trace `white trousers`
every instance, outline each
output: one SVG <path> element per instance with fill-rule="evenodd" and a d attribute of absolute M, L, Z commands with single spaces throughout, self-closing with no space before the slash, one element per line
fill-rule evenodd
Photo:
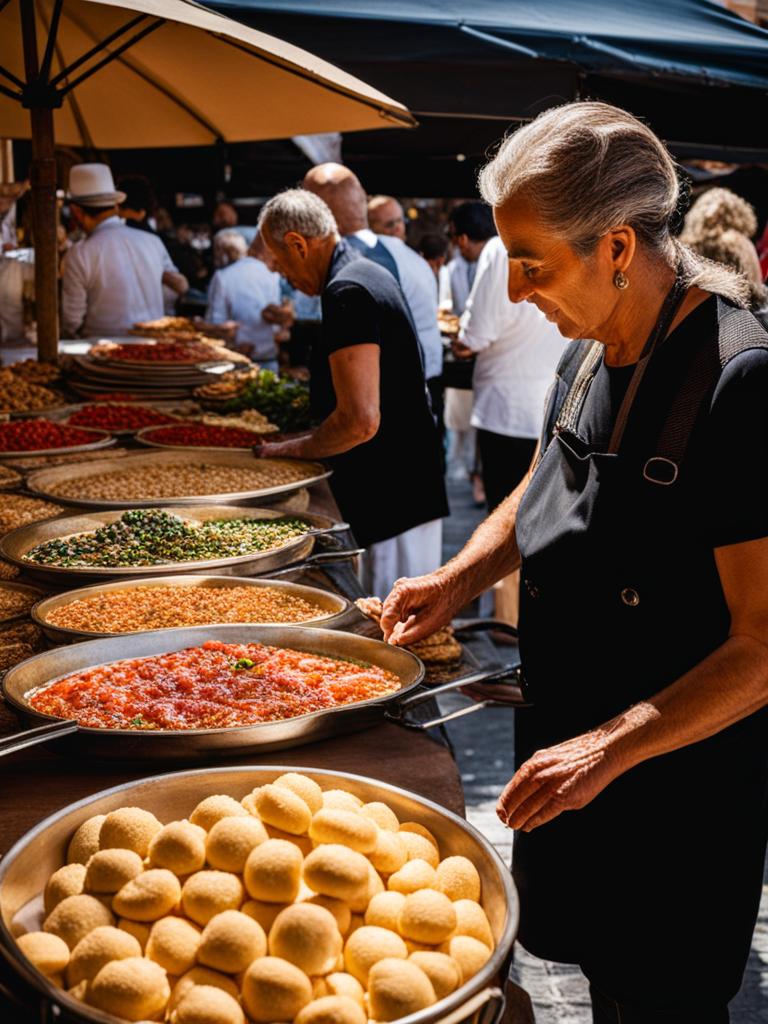
<path fill-rule="evenodd" d="M 413 528 L 392 538 L 371 545 L 362 557 L 361 582 L 368 595 L 377 596 L 383 600 L 388 596 L 397 578 L 423 575 L 435 571 L 442 563 L 442 519 L 437 519 Z"/>

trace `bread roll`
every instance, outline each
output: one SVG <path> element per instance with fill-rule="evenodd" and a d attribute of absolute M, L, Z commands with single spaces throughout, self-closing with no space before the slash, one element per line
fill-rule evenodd
<path fill-rule="evenodd" d="M 328 995 L 346 996 L 354 1000 L 363 1010 L 365 1009 L 364 990 L 359 981 L 351 974 L 341 971 L 337 971 L 320 978 L 315 979 L 313 989 L 313 995 L 315 999 Z"/>
<path fill-rule="evenodd" d="M 322 799 L 324 808 L 357 811 L 362 807 L 363 801 L 347 791 L 339 789 L 323 790 Z"/>
<path fill-rule="evenodd" d="M 331 995 L 315 999 L 301 1010 L 295 1019 L 295 1024 L 367 1024 L 367 1018 L 362 1008 L 353 999 L 343 995 Z"/>
<path fill-rule="evenodd" d="M 171 1017 L 171 1024 L 245 1024 L 245 1017 L 239 1004 L 233 996 L 216 987 L 203 985 L 192 987 L 179 1002 Z"/>
<path fill-rule="evenodd" d="M 480 902 L 481 894 L 481 882 L 479 874 L 475 866 L 468 858 L 461 856 L 452 856 L 441 861 L 436 870 L 438 888 L 443 892 L 453 901 L 464 899 Z"/>
<path fill-rule="evenodd" d="M 398 917 L 406 898 L 405 894 L 397 891 L 384 891 L 373 896 L 365 912 L 365 924 L 378 926 L 397 932 L 398 928 Z"/>
<path fill-rule="evenodd" d="M 137 807 L 124 807 L 109 813 L 102 824 L 99 834 L 99 850 L 118 848 L 133 850 L 142 858 L 146 857 L 152 838 L 163 826 L 152 813 Z"/>
<path fill-rule="evenodd" d="M 216 822 L 227 816 L 244 816 L 249 813 L 239 802 L 227 795 L 213 795 L 200 801 L 191 814 L 189 820 L 193 823 L 209 831 Z"/>
<path fill-rule="evenodd" d="M 375 822 L 380 829 L 397 833 L 400 827 L 399 821 L 396 815 L 387 804 L 379 801 L 374 801 L 365 804 L 361 807 L 359 813 Z"/>
<path fill-rule="evenodd" d="M 366 987 L 369 971 L 374 964 L 385 958 L 399 958 L 405 960 L 409 954 L 402 937 L 396 933 L 380 927 L 364 925 L 355 931 L 347 940 L 344 950 L 345 969 Z"/>
<path fill-rule="evenodd" d="M 208 832 L 205 847 L 205 854 L 211 867 L 228 872 L 241 873 L 251 850 L 268 839 L 268 835 L 261 821 L 254 817 L 242 817 L 230 816 L 217 821 Z"/>
<path fill-rule="evenodd" d="M 245 972 L 242 985 L 242 998 L 248 1016 L 258 1023 L 293 1021 L 301 1009 L 312 1000 L 312 988 L 309 978 L 294 964 L 274 956 L 267 956 L 255 960 Z"/>
<path fill-rule="evenodd" d="M 252 898 L 266 902 L 287 903 L 291 902 L 298 896 L 302 867 L 302 856 L 296 845 L 283 840 L 269 839 L 252 850 L 246 861 L 243 874 L 246 888 Z"/>
<path fill-rule="evenodd" d="M 206 925 L 203 931 L 197 956 L 200 964 L 225 973 L 232 974 L 244 971 L 256 958 L 264 956 L 267 951 L 267 939 L 263 928 L 250 916 L 235 910 L 228 910 L 216 915 Z"/>
<path fill-rule="evenodd" d="M 276 779 L 274 784 L 290 789 L 304 801 L 312 814 L 319 810 L 323 805 L 323 793 L 321 787 L 313 780 L 303 774 L 290 772 L 283 774 Z"/>
<path fill-rule="evenodd" d="M 349 900 L 359 895 L 361 890 L 368 885 L 370 864 L 362 854 L 345 846 L 337 844 L 320 845 L 308 855 L 304 862 L 304 879 L 311 889 L 318 893 L 344 900 Z"/>
<path fill-rule="evenodd" d="M 304 799 L 288 787 L 271 784 L 267 784 L 254 791 L 254 801 L 259 817 L 266 823 L 294 835 L 302 835 L 307 832 L 312 816 L 311 812 Z"/>
<path fill-rule="evenodd" d="M 398 833 L 405 845 L 408 855 L 409 860 L 419 859 L 425 861 L 433 867 L 433 869 L 437 869 L 440 860 L 438 850 L 435 844 L 424 836 L 418 833 L 407 831 L 401 826 L 400 832 Z"/>
<path fill-rule="evenodd" d="M 490 949 L 482 942 L 470 936 L 462 935 L 455 935 L 446 942 L 440 945 L 439 951 L 447 953 L 458 965 L 461 973 L 462 984 L 469 980 L 484 966 L 491 954 Z"/>
<path fill-rule="evenodd" d="M 243 887 L 239 877 L 235 874 L 213 870 L 202 870 L 188 877 L 181 890 L 181 902 L 185 915 L 198 924 L 205 926 L 215 915 L 227 910 L 238 910 L 244 899 Z"/>
<path fill-rule="evenodd" d="M 349 929 L 351 922 L 351 912 L 349 906 L 341 900 L 328 896 L 320 894 L 314 894 L 304 900 L 304 902 L 323 907 L 333 915 L 338 929 L 341 935 L 345 935 Z"/>
<path fill-rule="evenodd" d="M 375 869 L 385 875 L 390 875 L 400 870 L 408 860 L 408 852 L 405 844 L 399 834 L 391 830 L 379 829 L 376 839 L 376 844 L 374 848 L 368 855 L 371 862 Z"/>
<path fill-rule="evenodd" d="M 170 993 L 166 972 L 157 964 L 144 958 L 133 957 L 107 963 L 94 978 L 87 992 L 87 1000 L 90 1005 L 131 1021 L 144 1021 L 159 1014 L 165 1009 Z"/>
<path fill-rule="evenodd" d="M 136 938 L 143 952 L 145 950 L 151 928 L 149 923 L 135 921 L 125 918 L 119 918 L 117 922 L 117 927 L 121 930 L 126 932 Z"/>
<path fill-rule="evenodd" d="M 143 861 L 139 854 L 131 850 L 114 848 L 101 850 L 92 855 L 87 862 L 84 889 L 88 892 L 96 894 L 103 893 L 115 893 L 143 871 Z"/>
<path fill-rule="evenodd" d="M 229 976 L 205 967 L 197 966 L 189 970 L 179 978 L 172 990 L 168 1006 L 169 1012 L 174 1009 L 191 989 L 197 986 L 213 986 L 225 992 L 236 999 L 240 996 L 237 984 Z"/>
<path fill-rule="evenodd" d="M 386 888 L 406 894 L 425 888 L 434 888 L 437 883 L 437 877 L 435 869 L 425 861 L 420 859 L 408 860 L 402 868 L 390 876 Z"/>
<path fill-rule="evenodd" d="M 113 910 L 122 917 L 145 922 L 154 921 L 172 912 L 180 902 L 182 890 L 178 878 L 168 869 L 153 868 L 143 872 L 125 884 L 115 895 L 112 902 Z"/>
<path fill-rule="evenodd" d="M 28 933 L 19 937 L 17 941 L 18 946 L 29 961 L 43 974 L 49 977 L 63 971 L 69 962 L 70 954 L 69 948 L 63 939 L 53 934 L 39 931 Z"/>
<path fill-rule="evenodd" d="M 195 966 L 200 943 L 201 931 L 196 925 L 184 918 L 169 916 L 156 921 L 152 926 L 147 940 L 145 953 L 146 957 L 157 963 L 170 974 L 177 976 L 183 974 Z"/>
<path fill-rule="evenodd" d="M 87 819 L 80 825 L 71 838 L 67 852 L 67 859 L 69 863 L 75 862 L 85 865 L 91 855 L 99 850 L 99 836 L 101 827 L 107 815 L 96 815 Z"/>
<path fill-rule="evenodd" d="M 104 965 L 112 961 L 141 956 L 141 948 L 137 939 L 120 929 L 110 926 L 102 926 L 95 929 L 83 938 L 73 949 L 67 971 L 67 980 L 70 987 L 84 980 L 91 981 Z"/>
<path fill-rule="evenodd" d="M 495 944 L 490 924 L 484 910 L 478 903 L 468 899 L 458 899 L 453 904 L 457 919 L 457 923 L 453 934 L 460 935 L 468 935 L 482 942 L 492 950 Z"/>
<path fill-rule="evenodd" d="M 44 890 L 44 909 L 46 914 L 50 914 L 61 901 L 69 896 L 77 895 L 83 892 L 84 883 L 86 875 L 86 868 L 84 864 L 78 863 L 71 863 L 60 868 L 51 875 Z"/>
<path fill-rule="evenodd" d="M 415 963 L 405 960 L 384 958 L 372 966 L 369 977 L 368 992 L 371 1017 L 378 1021 L 393 1021 L 424 1009 L 436 1002 L 436 996 L 431 982 L 426 974 Z"/>
<path fill-rule="evenodd" d="M 284 959 L 296 965 L 308 975 L 322 975 L 334 971 L 343 942 L 333 914 L 324 907 L 309 903 L 299 903 L 287 907 L 278 915 L 269 933 L 269 951 L 272 956 Z"/>
<path fill-rule="evenodd" d="M 451 994 L 461 983 L 461 973 L 458 965 L 451 957 L 444 953 L 433 951 L 420 951 L 409 954 L 409 961 L 416 964 L 427 976 L 431 981 L 437 1000 L 442 999 Z"/>
<path fill-rule="evenodd" d="M 113 914 L 95 897 L 83 893 L 67 897 L 58 904 L 43 923 L 43 930 L 61 937 L 72 951 L 79 941 L 96 928 L 103 925 L 114 925 Z"/>
<path fill-rule="evenodd" d="M 436 945 L 446 940 L 454 931 L 457 921 L 455 910 L 450 900 L 444 893 L 431 889 L 422 889 L 407 895 L 398 916 L 398 931 L 404 937 L 418 942 Z"/>
<path fill-rule="evenodd" d="M 168 823 L 154 836 L 150 844 L 148 854 L 150 862 L 153 867 L 168 869 L 178 876 L 190 874 L 203 868 L 206 854 L 206 833 L 203 828 L 185 819 Z"/>

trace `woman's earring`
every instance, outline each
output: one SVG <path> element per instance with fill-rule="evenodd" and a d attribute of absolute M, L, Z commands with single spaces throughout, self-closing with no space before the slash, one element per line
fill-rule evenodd
<path fill-rule="evenodd" d="M 617 270 L 613 277 L 613 283 L 616 288 L 620 290 L 625 290 L 629 285 L 629 279 L 621 270 Z"/>

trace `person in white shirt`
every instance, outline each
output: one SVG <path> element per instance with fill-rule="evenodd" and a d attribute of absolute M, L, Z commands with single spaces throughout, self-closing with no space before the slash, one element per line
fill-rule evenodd
<path fill-rule="evenodd" d="M 86 236 L 69 250 L 65 259 L 62 280 L 61 323 L 64 336 L 104 337 L 125 335 L 137 321 L 157 319 L 163 315 L 163 283 L 181 295 L 189 288 L 185 277 L 177 271 L 160 239 L 151 233 L 128 229 L 118 214 L 118 206 L 125 198 L 125 193 L 116 191 L 109 166 L 102 164 L 83 164 L 72 167 L 70 174 L 70 201 L 73 217 Z"/>
<path fill-rule="evenodd" d="M 406 223 L 403 208 L 395 197 L 383 195 L 378 195 L 371 198 L 368 202 L 368 215 L 370 228 L 377 234 L 400 238 L 404 242 L 406 238 Z"/>
<path fill-rule="evenodd" d="M 411 314 L 422 351 L 426 377 L 434 405 L 437 378 L 442 374 L 443 349 L 437 319 L 437 284 L 429 266 L 420 255 L 408 247 L 401 238 L 388 235 L 376 235 L 368 226 L 368 203 L 366 193 L 356 175 L 346 167 L 335 163 L 325 163 L 310 169 L 304 177 L 303 187 L 321 197 L 331 209 L 338 224 L 340 234 L 369 258 L 388 269 L 399 282 Z"/>
<path fill-rule="evenodd" d="M 534 306 L 528 303 L 511 303 L 507 293 L 508 257 L 501 240 L 496 237 L 488 241 L 480 256 L 474 281 L 461 322 L 457 354 L 476 354 L 473 378 L 474 401 L 471 423 L 477 428 L 483 478 L 489 512 L 493 510 L 517 485 L 529 468 L 542 427 L 546 394 L 553 380 L 565 343 L 558 329 Z"/>
<path fill-rule="evenodd" d="M 258 234 L 247 251 L 214 274 L 209 287 L 206 319 L 214 324 L 232 320 L 239 322 L 236 335 L 237 346 L 264 369 L 277 371 L 278 367 L 276 336 L 280 329 L 278 325 L 266 322 L 262 314 L 266 307 L 280 305 L 280 275 L 271 268 L 271 255 Z M 222 231 L 215 237 L 220 246 L 227 243 L 230 233 L 236 241 L 234 250 L 239 252 L 242 236 L 234 232 Z"/>

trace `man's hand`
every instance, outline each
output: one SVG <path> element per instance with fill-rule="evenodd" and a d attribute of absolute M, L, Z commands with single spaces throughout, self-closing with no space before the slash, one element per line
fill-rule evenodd
<path fill-rule="evenodd" d="M 451 349 L 455 357 L 459 359 L 467 359 L 472 357 L 476 354 L 473 350 L 461 342 L 457 339 L 451 340 Z"/>
<path fill-rule="evenodd" d="M 509 827 L 527 832 L 552 820 L 563 812 L 583 808 L 628 767 L 616 752 L 613 743 L 616 734 L 613 724 L 609 724 L 549 748 L 538 751 L 523 764 L 501 794 L 496 808 L 499 819 Z"/>
<path fill-rule="evenodd" d="M 439 570 L 434 573 L 419 577 L 398 579 L 384 604 L 380 625 L 386 640 L 394 645 L 411 644 L 435 632 L 449 623 L 464 601 L 462 589 L 450 582 L 450 578 Z"/>
<path fill-rule="evenodd" d="M 268 304 L 262 310 L 262 319 L 268 323 L 278 325 L 284 328 L 289 329 L 295 322 L 295 314 L 292 305 L 287 305 Z"/>

